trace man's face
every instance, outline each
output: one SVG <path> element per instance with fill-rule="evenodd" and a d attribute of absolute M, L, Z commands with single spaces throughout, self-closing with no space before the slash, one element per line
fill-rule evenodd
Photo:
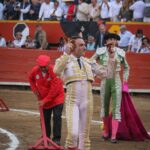
<path fill-rule="evenodd" d="M 86 48 L 85 43 L 83 39 L 79 39 L 79 38 L 75 40 L 75 49 L 73 53 L 76 57 L 80 57 L 84 55 Z"/>
<path fill-rule="evenodd" d="M 54 2 L 54 6 L 56 9 L 59 5 L 59 4 L 56 0 L 56 2 Z"/>
<path fill-rule="evenodd" d="M 105 33 L 106 31 L 106 27 L 104 25 L 100 25 L 99 28 L 99 29 L 101 33 Z"/>
<path fill-rule="evenodd" d="M 25 3 L 29 1 L 30 0 L 23 0 Z"/>
<path fill-rule="evenodd" d="M 45 3 L 48 4 L 50 3 L 50 0 L 45 0 Z"/>
<path fill-rule="evenodd" d="M 120 3 L 121 0 L 116 0 L 117 3 Z"/>
<path fill-rule="evenodd" d="M 127 31 L 123 28 L 121 28 L 120 31 L 121 33 L 125 33 L 123 32 Z"/>
<path fill-rule="evenodd" d="M 113 38 L 111 38 L 106 41 L 106 45 L 111 43 L 112 46 L 110 47 L 113 47 L 117 44 L 117 40 Z"/>
<path fill-rule="evenodd" d="M 42 29 L 43 28 L 39 25 L 39 27 L 38 25 L 36 29 L 38 30 L 36 31 L 41 31 Z"/>
<path fill-rule="evenodd" d="M 17 32 L 16 34 L 16 38 L 17 40 L 21 40 L 22 39 L 22 35 L 21 32 Z"/>
<path fill-rule="evenodd" d="M 40 70 L 44 73 L 46 73 L 48 70 L 48 66 L 39 66 Z"/>
<path fill-rule="evenodd" d="M 138 34 L 137 35 L 138 38 L 142 38 L 143 36 L 144 35 L 140 33 Z"/>

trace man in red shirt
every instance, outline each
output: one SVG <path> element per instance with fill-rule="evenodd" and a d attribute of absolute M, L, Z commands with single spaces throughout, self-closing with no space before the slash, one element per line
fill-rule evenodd
<path fill-rule="evenodd" d="M 57 78 L 57 76 L 53 71 L 53 67 L 54 66 L 50 65 L 50 60 L 49 56 L 45 55 L 40 55 L 37 59 L 37 65 L 34 67 L 33 67 L 29 77 L 30 86 L 33 92 L 37 97 L 39 101 L 39 105 L 44 107 L 43 108 L 44 118 L 45 122 L 46 132 L 47 137 L 50 137 L 51 135 L 51 115 L 53 111 L 53 138 L 52 140 L 58 144 L 60 144 L 61 134 L 61 117 L 63 108 L 64 98 L 64 92 L 62 80 L 59 78 Z"/>

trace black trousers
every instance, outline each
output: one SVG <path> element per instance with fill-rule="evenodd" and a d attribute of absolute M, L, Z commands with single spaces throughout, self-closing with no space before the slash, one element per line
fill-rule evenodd
<path fill-rule="evenodd" d="M 49 109 L 45 109 L 43 110 L 45 123 L 46 133 L 47 137 L 50 137 L 51 135 L 51 118 L 53 112 L 53 136 L 52 140 L 55 141 L 60 141 L 61 137 L 61 133 L 62 119 L 61 119 L 63 108 L 63 104 L 59 104 L 61 105 L 58 105 L 54 107 Z"/>

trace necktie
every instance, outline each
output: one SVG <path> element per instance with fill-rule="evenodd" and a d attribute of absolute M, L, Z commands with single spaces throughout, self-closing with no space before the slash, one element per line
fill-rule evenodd
<path fill-rule="evenodd" d="M 79 65 L 80 69 L 81 69 L 81 65 L 80 58 L 77 58 L 77 61 Z"/>

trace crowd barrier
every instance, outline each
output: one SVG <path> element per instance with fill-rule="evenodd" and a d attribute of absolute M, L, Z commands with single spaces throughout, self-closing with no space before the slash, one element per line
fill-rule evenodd
<path fill-rule="evenodd" d="M 51 63 L 54 64 L 56 59 L 62 54 L 62 53 L 55 50 L 45 51 L 47 50 L 43 50 L 29 49 L 31 50 L 25 49 L 4 48 L 0 48 L 0 84 L 3 85 L 29 85 L 28 80 L 28 74 L 31 69 L 36 63 L 35 61 L 37 57 L 41 54 L 46 54 L 50 56 L 51 58 Z M 130 71 L 129 86 L 130 89 L 135 92 L 149 92 L 150 94 L 150 60 L 150 54 L 143 54 L 127 53 L 127 59 L 129 63 L 130 67 Z M 100 80 L 101 79 L 96 79 L 94 83 L 94 88 L 98 90 L 99 90 Z M 86 56 L 89 57 L 93 55 L 93 52 L 86 52 Z"/>

